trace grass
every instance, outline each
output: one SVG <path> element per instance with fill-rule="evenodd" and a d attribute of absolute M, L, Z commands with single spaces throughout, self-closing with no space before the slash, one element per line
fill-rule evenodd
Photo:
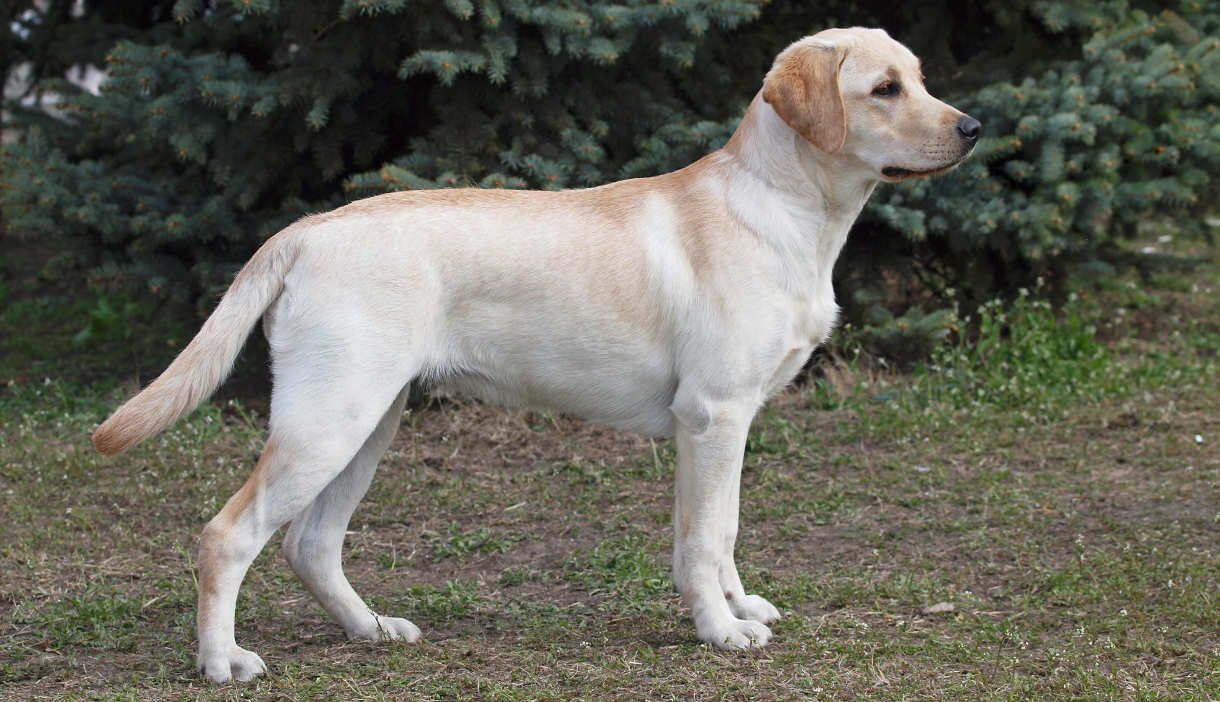
<path fill-rule="evenodd" d="M 0 510 L 6 517 L 0 569 L 0 698 L 109 699 L 685 699 L 1220 700 L 1220 269 L 1212 263 L 1186 276 L 1084 289 L 1060 311 L 1029 296 L 974 311 L 978 338 L 944 347 L 927 364 L 899 374 L 858 359 L 827 361 L 817 379 L 777 397 L 756 420 L 745 457 L 738 562 L 748 590 L 765 595 L 784 612 L 771 646 L 731 655 L 700 645 L 669 577 L 672 446 L 553 416 L 447 401 L 409 412 L 372 489 L 351 523 L 346 550 L 349 579 L 377 610 L 414 619 L 428 639 L 416 645 L 348 642 L 293 578 L 272 542 L 251 569 L 238 604 L 238 642 L 263 654 L 271 673 L 252 686 L 212 688 L 194 674 L 194 543 L 200 528 L 243 481 L 260 449 L 265 423 L 258 400 L 215 402 L 133 452 L 108 460 L 90 451 L 87 433 L 118 401 L 124 390 L 72 374 L 41 381 L 46 367 L 0 390 Z"/>

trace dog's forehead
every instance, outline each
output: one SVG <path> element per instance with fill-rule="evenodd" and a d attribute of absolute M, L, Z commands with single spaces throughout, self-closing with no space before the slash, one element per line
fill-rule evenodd
<path fill-rule="evenodd" d="M 844 66 L 851 73 L 870 80 L 875 74 L 886 73 L 921 75 L 920 61 L 906 46 L 890 37 L 883 29 L 854 27 L 824 30 L 805 39 L 811 45 L 845 49 Z"/>

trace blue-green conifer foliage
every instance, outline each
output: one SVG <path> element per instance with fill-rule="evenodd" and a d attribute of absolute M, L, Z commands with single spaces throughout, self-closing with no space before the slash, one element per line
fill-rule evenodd
<path fill-rule="evenodd" d="M 1117 0 L 1098 2 L 803 2 L 443 0 L 185 0 L 56 2 L 8 11 L 0 38 L 0 72 L 25 64 L 35 78 L 26 94 L 7 101 L 0 175 L 3 238 L 57 250 L 44 275 L 81 277 L 95 285 L 126 285 L 148 295 L 193 300 L 205 311 L 260 241 L 300 216 L 380 192 L 439 187 L 574 188 L 675 169 L 720 146 L 729 137 L 774 56 L 790 41 L 831 25 L 881 25 L 921 55 L 932 91 L 983 121 L 985 135 L 970 163 L 940 178 L 879 187 L 837 268 L 841 301 L 853 326 L 882 351 L 925 347 L 953 323 L 946 310 L 954 298 L 971 303 L 1044 279 L 1047 290 L 1076 270 L 1105 270 L 1125 260 L 1121 244 L 1150 219 L 1170 219 L 1180 230 L 1199 230 L 1218 193 L 1215 177 L 1220 145 L 1220 0 L 1184 0 L 1153 5 Z M 96 96 L 60 78 L 66 68 L 89 62 L 109 74 Z M 28 106 L 39 95 L 57 95 L 56 115 Z"/>

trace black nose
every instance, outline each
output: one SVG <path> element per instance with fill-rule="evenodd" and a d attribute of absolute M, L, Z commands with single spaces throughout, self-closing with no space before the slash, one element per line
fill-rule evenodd
<path fill-rule="evenodd" d="M 977 140 L 981 132 L 981 123 L 977 120 L 968 116 L 963 116 L 957 123 L 957 129 L 963 138 L 969 142 L 973 142 Z"/>

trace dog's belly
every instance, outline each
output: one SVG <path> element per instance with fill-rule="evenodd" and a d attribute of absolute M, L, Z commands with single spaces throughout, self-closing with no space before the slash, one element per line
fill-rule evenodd
<path fill-rule="evenodd" d="M 608 362 L 600 368 L 529 364 L 508 371 L 484 370 L 453 373 L 437 379 L 436 389 L 510 408 L 526 408 L 567 413 L 598 423 L 648 436 L 668 437 L 673 434 L 673 417 L 671 409 L 677 380 L 660 369 Z"/>

